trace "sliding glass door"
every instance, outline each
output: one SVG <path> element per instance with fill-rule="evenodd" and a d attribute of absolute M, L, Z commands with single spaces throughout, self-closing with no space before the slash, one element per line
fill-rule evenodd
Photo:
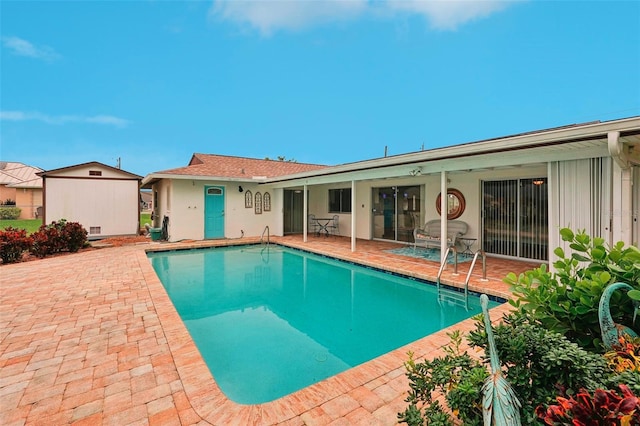
<path fill-rule="evenodd" d="M 413 230 L 420 220 L 421 203 L 420 196 L 420 186 L 393 186 L 389 187 L 384 187 L 372 188 L 373 216 L 373 238 L 397 241 L 413 242 Z"/>
<path fill-rule="evenodd" d="M 482 186 L 483 196 L 483 248 L 487 253 L 541 260 L 548 260 L 548 219 L 547 178 L 533 178 L 496 181 L 484 181 Z"/>
<path fill-rule="evenodd" d="M 283 231 L 285 235 L 292 234 L 299 234 L 303 232 L 304 220 L 305 216 L 303 208 L 304 204 L 304 195 L 302 190 L 284 190 L 283 223 Z"/>

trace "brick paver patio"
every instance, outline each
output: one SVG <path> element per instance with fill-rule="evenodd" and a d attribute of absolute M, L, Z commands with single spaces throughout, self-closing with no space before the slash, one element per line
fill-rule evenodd
<path fill-rule="evenodd" d="M 147 259 L 145 250 L 228 243 L 224 242 L 154 243 L 90 250 L 75 254 L 16 264 L 0 266 L 1 313 L 0 320 L 0 424 L 5 425 L 182 425 L 395 425 L 397 413 L 404 410 L 408 385 L 403 364 L 410 349 L 418 358 L 436 356 L 449 339 L 445 334 L 452 328 L 468 330 L 473 322 L 469 320 L 398 349 L 338 375 L 270 403 L 255 405 L 239 405 L 227 399 L 217 386 Z M 310 238 L 306 244 L 298 237 L 272 238 L 283 243 L 413 275 L 434 279 L 439 264 L 385 253 L 383 249 L 396 246 L 387 243 L 359 241 L 356 253 L 350 252 L 350 240 L 343 238 Z M 480 281 L 480 267 L 471 280 L 470 289 L 500 296 L 509 294 L 501 280 L 508 271 L 519 272 L 536 265 L 488 259 L 488 281 Z M 453 276 L 449 268 L 443 276 L 443 282 L 454 283 L 465 279 L 467 264 L 461 264 L 460 275 Z M 508 308 L 504 305 L 491 311 L 494 321 Z"/>

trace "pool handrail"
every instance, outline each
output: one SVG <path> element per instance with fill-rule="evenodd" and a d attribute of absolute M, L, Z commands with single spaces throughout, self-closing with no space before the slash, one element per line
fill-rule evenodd
<path fill-rule="evenodd" d="M 264 242 L 264 237 L 265 231 L 267 234 L 267 240 L 266 244 L 269 245 L 270 241 L 270 232 L 268 224 L 263 231 L 260 239 L 260 243 L 263 244 Z"/>

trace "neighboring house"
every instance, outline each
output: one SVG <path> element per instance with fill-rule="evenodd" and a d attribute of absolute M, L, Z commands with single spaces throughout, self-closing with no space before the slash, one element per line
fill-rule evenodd
<path fill-rule="evenodd" d="M 42 169 L 17 162 L 8 162 L 0 161 L 0 203 L 4 203 L 8 200 L 14 201 L 17 207 L 21 209 L 19 219 L 29 219 L 38 218 L 42 208 L 42 179 L 37 175 Z"/>
<path fill-rule="evenodd" d="M 144 211 L 148 211 L 152 210 L 152 193 L 149 191 L 141 190 L 140 193 L 140 198 L 141 210 Z"/>
<path fill-rule="evenodd" d="M 43 211 L 45 224 L 64 219 L 71 222 L 78 222 L 87 230 L 89 239 L 96 239 L 114 236 L 137 235 L 139 228 L 140 203 L 139 196 L 140 176 L 97 162 L 90 162 L 38 173 L 43 179 L 44 196 Z"/>
<path fill-rule="evenodd" d="M 153 190 L 155 220 L 168 216 L 169 220 L 169 240 L 259 236 L 268 225 L 271 235 L 308 232 L 307 212 L 323 218 L 338 214 L 340 235 L 350 237 L 352 250 L 356 250 L 356 239 L 375 239 L 406 243 L 413 242 L 413 228 L 433 219 L 440 219 L 442 237 L 447 235 L 447 221 L 439 215 L 441 210 L 448 211 L 448 218 L 465 222 L 469 226 L 465 237 L 472 250 L 483 249 L 488 255 L 547 261 L 555 247 L 564 245 L 558 233 L 560 228 L 585 229 L 588 234 L 604 238 L 609 243 L 620 241 L 638 246 L 640 232 L 638 218 L 640 203 L 640 117 L 579 124 L 452 146 L 328 167 L 301 165 L 299 170 L 284 169 L 297 163 L 195 154 L 188 167 L 150 174 L 143 179 L 143 186 Z M 262 171 L 243 168 L 246 161 Z M 442 238 L 442 247 L 446 249 L 446 239 Z"/>

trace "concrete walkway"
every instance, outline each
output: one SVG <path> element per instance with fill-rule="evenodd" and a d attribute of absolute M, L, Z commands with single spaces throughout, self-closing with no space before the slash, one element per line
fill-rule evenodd
<path fill-rule="evenodd" d="M 36 261 L 0 266 L 1 313 L 0 318 L 0 424 L 5 425 L 182 425 L 391 425 L 397 424 L 397 413 L 404 410 L 408 385 L 403 364 L 410 350 L 418 358 L 436 356 L 449 340 L 445 334 L 455 328 L 465 330 L 473 326 L 470 320 L 422 339 L 326 380 L 270 403 L 249 406 L 233 403 L 220 391 L 147 259 L 145 250 L 217 244 L 209 242 L 194 242 L 175 245 L 156 243 L 99 249 Z M 348 239 L 317 239 L 304 243 L 299 237 L 280 238 L 283 243 L 375 265 L 408 271 L 417 276 L 430 276 L 439 266 L 431 262 L 391 256 L 383 252 L 386 243 L 363 242 L 356 253 L 350 253 Z M 504 296 L 507 292 L 500 273 L 484 283 L 474 276 L 471 287 Z M 495 269 L 512 268 L 527 269 L 532 266 L 515 263 L 510 267 L 496 261 Z M 497 320 L 507 308 L 503 305 L 491 312 Z M 459 276 L 447 280 L 460 281 Z"/>

